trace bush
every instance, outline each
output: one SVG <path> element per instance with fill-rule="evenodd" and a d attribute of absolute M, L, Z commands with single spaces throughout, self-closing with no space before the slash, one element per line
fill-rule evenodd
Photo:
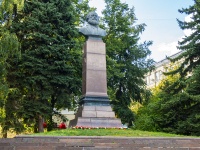
<path fill-rule="evenodd" d="M 121 119 L 122 123 L 123 124 L 128 123 L 128 126 L 132 126 L 133 124 L 132 123 L 134 120 L 134 114 L 128 107 L 124 107 L 116 105 L 115 107 L 114 105 L 114 110 L 119 118 Z"/>

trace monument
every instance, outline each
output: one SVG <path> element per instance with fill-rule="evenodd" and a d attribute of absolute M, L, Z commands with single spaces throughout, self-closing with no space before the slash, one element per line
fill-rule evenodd
<path fill-rule="evenodd" d="M 99 27 L 99 17 L 96 12 L 90 12 L 86 18 L 87 25 L 79 29 L 79 32 L 85 36 L 86 40 L 85 44 L 83 48 L 84 52 L 82 66 L 83 64 L 82 77 L 82 98 L 80 101 L 80 106 L 74 120 L 70 121 L 69 127 L 75 127 L 73 126 L 83 127 L 89 127 L 94 128 L 98 127 L 111 128 L 118 128 L 122 127 L 121 120 L 116 118 L 115 114 L 112 110 L 108 97 L 107 92 L 107 86 L 106 63 L 106 51 L 105 44 L 102 40 L 102 37 L 106 36 L 106 32 Z"/>

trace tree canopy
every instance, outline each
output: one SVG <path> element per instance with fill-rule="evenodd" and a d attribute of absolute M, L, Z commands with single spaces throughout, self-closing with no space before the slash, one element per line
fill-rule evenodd
<path fill-rule="evenodd" d="M 40 119 L 45 118 L 51 120 L 54 108 L 70 108 L 74 94 L 79 95 L 80 92 L 81 76 L 80 72 L 81 68 L 81 50 L 77 40 L 78 34 L 75 24 L 78 20 L 76 20 L 74 8 L 71 1 L 67 0 L 36 0 L 32 1 L 25 1 L 23 10 L 19 12 L 13 21 L 12 28 L 10 29 L 12 33 L 16 33 L 18 39 L 21 45 L 21 60 L 14 59 L 10 60 L 12 64 L 10 71 L 9 78 L 12 83 L 12 86 L 19 88 L 20 92 L 23 97 L 21 97 L 21 108 L 19 113 L 26 123 L 35 123 L 35 131 L 40 131 L 43 121 Z"/>
<path fill-rule="evenodd" d="M 199 34 L 200 30 L 199 26 L 200 14 L 200 0 L 194 0 L 194 5 L 190 6 L 187 8 L 183 8 L 179 10 L 180 13 L 184 13 L 191 16 L 191 21 L 187 22 L 178 20 L 179 25 L 181 29 L 189 29 L 193 32 L 190 35 L 186 36 L 180 41 L 178 48 L 183 52 L 176 58 L 170 60 L 173 62 L 178 62 L 176 61 L 182 62 L 180 66 L 176 68 L 176 69 L 166 73 L 165 74 L 172 77 L 178 77 L 170 83 L 168 82 L 165 83 L 161 91 L 157 93 L 157 97 L 158 101 L 155 103 L 153 102 L 145 108 L 151 108 L 151 112 L 157 112 L 153 115 L 149 115 L 153 123 L 155 128 L 156 125 L 156 130 L 174 133 L 179 134 L 191 135 L 195 135 L 200 136 L 200 115 L 199 111 L 200 107 L 200 92 L 199 88 L 200 82 L 199 78 L 200 70 L 200 53 L 199 49 L 200 47 Z"/>
<path fill-rule="evenodd" d="M 1 62 L 6 62 L 0 65 L 0 69 L 6 70 L 6 73 L 1 72 L 1 89 L 4 85 L 6 93 L 4 96 L 1 109 L 4 114 L 5 130 L 6 132 L 11 127 L 21 128 L 25 125 L 30 126 L 34 126 L 36 132 L 40 132 L 43 130 L 42 126 L 43 120 L 48 121 L 49 127 L 52 127 L 52 115 L 55 113 L 54 108 L 58 109 L 63 108 L 70 108 L 73 103 L 74 96 L 79 96 L 81 93 L 81 86 L 82 46 L 84 41 L 84 37 L 79 35 L 77 27 L 83 24 L 83 19 L 89 10 L 95 10 L 88 7 L 88 0 L 85 0 L 81 3 L 77 0 L 9 0 L 4 0 L 1 4 L 1 12 L 0 45 L 1 55 L 5 55 L 6 61 L 1 58 Z M 107 58 L 108 93 L 118 117 L 121 117 L 123 123 L 128 123 L 131 125 L 134 118 L 133 112 L 129 108 L 130 102 L 135 101 L 142 103 L 148 96 L 148 92 L 145 87 L 144 75 L 152 68 L 153 60 L 146 57 L 151 53 L 148 47 L 153 43 L 150 40 L 140 44 L 140 34 L 145 30 L 145 24 L 136 24 L 136 18 L 134 12 L 134 8 L 130 8 L 126 3 L 121 3 L 120 0 L 105 0 L 106 5 L 101 22 L 101 27 L 106 30 L 107 36 L 103 39 L 106 44 Z"/>
<path fill-rule="evenodd" d="M 16 105 L 14 102 L 9 100 L 7 97 L 13 93 L 17 90 L 9 86 L 9 84 L 7 80 L 8 68 L 10 67 L 10 63 L 7 60 L 14 56 L 18 58 L 20 57 L 20 44 L 15 33 L 11 33 L 10 30 L 9 30 L 12 24 L 13 18 L 16 15 L 17 11 L 21 10 L 23 6 L 23 1 L 21 0 L 2 0 L 0 4 L 0 124 L 2 128 L 3 137 L 7 137 L 7 130 L 12 127 L 13 128 L 17 131 L 20 131 L 20 125 L 15 115 Z"/>
<path fill-rule="evenodd" d="M 114 109 L 119 117 L 121 118 L 123 123 L 127 122 L 131 124 L 131 121 L 133 121 L 132 113 L 128 107 L 132 101 L 137 101 L 141 102 L 145 99 L 143 96 L 146 92 L 144 88 L 145 83 L 144 80 L 144 76 L 151 68 L 153 60 L 147 58 L 151 53 L 148 47 L 153 43 L 150 41 L 139 44 L 139 36 L 144 30 L 145 24 L 136 25 L 136 18 L 134 12 L 134 8 L 129 8 L 128 4 L 119 2 L 121 0 L 105 0 L 106 7 L 103 11 L 103 25 L 107 32 L 107 35 L 104 40 L 106 44 L 107 60 L 107 70 L 109 94 L 113 104 L 114 104 Z"/>

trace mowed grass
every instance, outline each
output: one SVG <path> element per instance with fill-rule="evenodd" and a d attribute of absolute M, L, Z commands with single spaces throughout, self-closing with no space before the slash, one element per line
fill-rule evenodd
<path fill-rule="evenodd" d="M 108 136 L 131 137 L 189 137 L 187 136 L 173 134 L 171 134 L 160 132 L 152 132 L 144 131 L 129 129 L 63 129 L 61 130 L 55 130 L 48 132 L 32 134 L 30 135 L 43 136 Z"/>

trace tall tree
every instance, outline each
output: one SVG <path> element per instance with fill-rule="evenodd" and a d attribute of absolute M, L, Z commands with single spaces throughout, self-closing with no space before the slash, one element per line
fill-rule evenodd
<path fill-rule="evenodd" d="M 23 1 L 21 0 L 2 0 L 0 4 L 0 92 L 0 124 L 2 128 L 3 137 L 6 138 L 7 136 L 7 132 L 9 128 L 13 128 L 17 131 L 19 131 L 20 125 L 19 120 L 15 117 L 16 111 L 16 106 L 17 100 L 15 99 L 10 99 L 9 96 L 13 94 L 18 90 L 11 87 L 7 79 L 8 69 L 10 65 L 7 60 L 11 58 L 11 57 L 15 57 L 19 58 L 20 54 L 20 50 L 19 49 L 20 45 L 16 36 L 15 33 L 10 33 L 9 29 L 12 24 L 13 18 L 16 14 L 23 6 Z"/>
<path fill-rule="evenodd" d="M 168 73 L 169 74 L 174 74 L 178 73 L 180 74 L 180 78 L 173 85 L 169 87 L 169 90 L 173 92 L 174 95 L 177 94 L 181 96 L 179 100 L 180 106 L 183 110 L 182 113 L 179 111 L 175 112 L 181 116 L 180 118 L 176 119 L 177 126 L 174 127 L 175 131 L 184 134 L 194 134 L 199 135 L 199 127 L 200 121 L 199 117 L 200 113 L 199 114 L 200 100 L 199 95 L 200 93 L 198 89 L 199 80 L 198 76 L 199 72 L 200 58 L 200 51 L 199 53 L 200 43 L 199 41 L 200 37 L 199 33 L 200 31 L 199 25 L 200 15 L 200 0 L 194 0 L 194 4 L 193 5 L 188 7 L 189 8 L 183 8 L 179 10 L 180 13 L 184 13 L 191 16 L 191 20 L 189 22 L 177 20 L 181 29 L 189 29 L 193 32 L 188 36 L 186 36 L 179 42 L 179 46 L 178 48 L 183 51 L 182 55 L 174 59 L 171 60 L 173 61 L 177 61 L 182 59 L 184 60 L 180 67 L 177 69 L 173 71 Z M 183 129 L 183 128 L 188 130 L 180 130 Z"/>
<path fill-rule="evenodd" d="M 179 74 L 173 75 L 168 75 L 167 79 L 164 80 L 164 84 L 160 83 L 160 89 L 155 93 L 150 102 L 150 103 L 140 110 L 136 122 L 136 127 L 139 129 L 151 131 L 160 131 L 164 132 L 180 134 L 189 135 L 195 135 L 200 136 L 199 128 L 200 122 L 199 116 L 200 116 L 199 110 L 200 106 L 200 101 L 199 96 L 200 98 L 199 89 L 200 82 L 199 75 L 199 66 L 193 71 L 193 75 L 185 82 L 186 86 L 181 92 L 175 93 L 174 94 L 174 90 L 171 90 L 171 85 L 175 84 L 179 80 L 180 76 Z"/>
<path fill-rule="evenodd" d="M 20 61 L 15 60 L 11 60 L 13 63 L 13 68 L 17 65 L 19 70 L 10 75 L 10 78 L 16 78 L 18 82 L 14 82 L 15 86 L 19 86 L 23 95 L 21 114 L 24 119 L 27 123 L 33 122 L 35 125 L 35 132 L 42 132 L 42 118 L 46 117 L 49 121 L 51 126 L 52 122 L 53 108 L 70 107 L 72 98 L 73 98 L 74 94 L 78 95 L 80 91 L 80 84 L 81 76 L 80 72 L 81 62 L 81 50 L 77 40 L 78 33 L 75 26 L 76 18 L 72 1 L 68 0 L 32 0 L 30 1 L 26 0 L 23 11 L 17 14 L 16 18 L 15 18 L 11 29 L 13 33 L 16 33 L 21 45 L 22 57 Z"/>
<path fill-rule="evenodd" d="M 200 115 L 199 111 L 200 105 L 200 100 L 199 96 L 200 94 L 198 85 L 200 84 L 199 77 L 200 54 L 199 50 L 200 46 L 200 41 L 199 43 L 200 36 L 199 34 L 200 30 L 199 26 L 200 14 L 200 0 L 194 0 L 194 4 L 187 8 L 183 8 L 179 10 L 180 13 L 184 13 L 191 16 L 191 20 L 189 22 L 183 21 L 178 20 L 178 23 L 181 29 L 189 29 L 193 32 L 189 36 L 185 36 L 179 43 L 178 48 L 183 51 L 182 55 L 172 60 L 173 62 L 178 61 L 182 59 L 183 61 L 179 68 L 166 74 L 173 75 L 179 73 L 181 77 L 171 86 L 167 89 L 174 95 L 178 95 L 180 97 L 178 103 L 180 105 L 173 105 L 182 108 L 182 112 L 177 110 L 175 113 L 180 116 L 175 120 L 176 126 L 173 126 L 172 129 L 181 134 L 194 135 L 200 135 L 199 128 L 200 121 L 199 117 Z M 172 102 L 173 99 L 169 100 Z"/>
<path fill-rule="evenodd" d="M 185 36 L 180 42 L 179 40 L 179 44 L 178 48 L 184 52 L 176 58 L 170 60 L 173 62 L 180 61 L 178 60 L 184 59 L 184 60 L 179 68 L 166 74 L 173 74 L 180 73 L 181 76 L 179 80 L 173 85 L 174 89 L 174 93 L 177 93 L 181 91 L 185 86 L 184 82 L 188 79 L 189 76 L 187 75 L 189 74 L 200 64 L 200 60 L 199 58 L 200 54 L 199 49 L 200 45 L 199 40 L 200 36 L 199 34 L 200 30 L 199 28 L 200 10 L 199 12 L 200 5 L 200 1 L 198 0 L 194 0 L 194 4 L 195 5 L 189 6 L 189 8 L 183 8 L 179 10 L 180 13 L 184 13 L 191 16 L 191 21 L 188 22 L 186 21 L 177 20 L 179 25 L 182 30 L 188 29 L 192 31 L 192 34 L 188 36 Z"/>
<path fill-rule="evenodd" d="M 200 93 L 199 88 L 200 82 L 199 78 L 200 68 L 199 69 L 200 61 L 200 50 L 199 52 L 200 44 L 199 40 L 200 38 L 199 32 L 200 32 L 199 24 L 200 16 L 200 0 L 194 0 L 194 5 L 179 10 L 180 13 L 184 13 L 192 16 L 189 22 L 177 20 L 181 29 L 188 29 L 192 30 L 192 34 L 183 38 L 179 43 L 178 48 L 184 52 L 176 58 L 170 60 L 173 62 L 178 62 L 176 61 L 182 62 L 180 66 L 176 69 L 165 74 L 168 75 L 175 76 L 179 76 L 175 82 L 171 84 L 165 84 L 165 86 L 159 94 L 159 98 L 160 100 L 156 108 L 156 111 L 159 116 L 154 118 L 154 121 L 157 125 L 160 131 L 170 132 L 179 134 L 192 135 L 200 135 L 199 129 L 200 127 L 200 115 L 199 111 L 200 107 Z"/>
<path fill-rule="evenodd" d="M 108 82 L 109 94 L 113 104 L 114 104 L 114 108 L 117 114 L 122 120 L 123 123 L 127 122 L 131 124 L 133 117 L 132 113 L 128 107 L 131 101 L 137 101 L 142 102 L 143 100 L 142 95 L 146 92 L 144 88 L 145 83 L 144 80 L 144 75 L 148 72 L 151 67 L 153 60 L 147 58 L 151 53 L 148 48 L 153 42 L 144 42 L 143 44 L 139 44 L 139 36 L 144 30 L 145 24 L 136 25 L 136 18 L 134 12 L 134 8 L 130 8 L 126 3 L 121 3 L 120 0 L 105 0 L 106 6 L 105 10 L 103 10 L 103 21 L 104 27 L 107 31 L 107 35 L 104 39 L 106 44 L 107 56 L 107 62 Z"/>
<path fill-rule="evenodd" d="M 176 117 L 175 116 L 177 113 L 174 113 L 177 109 L 180 111 L 180 108 L 173 109 L 174 105 L 166 104 L 167 103 L 172 99 L 178 99 L 179 96 L 173 96 L 171 92 L 167 90 L 166 89 L 175 82 L 179 79 L 180 75 L 176 74 L 177 75 L 169 75 L 164 77 L 159 83 L 156 87 L 151 89 L 152 93 L 151 97 L 148 103 L 145 103 L 139 110 L 136 116 L 135 125 L 136 128 L 140 130 L 151 131 L 161 131 L 170 132 L 172 124 L 176 123 L 175 122 Z M 179 66 L 177 62 L 175 63 L 171 63 L 165 68 L 171 71 L 175 69 L 173 68 L 178 68 Z M 172 116 L 173 113 L 175 114 Z"/>

